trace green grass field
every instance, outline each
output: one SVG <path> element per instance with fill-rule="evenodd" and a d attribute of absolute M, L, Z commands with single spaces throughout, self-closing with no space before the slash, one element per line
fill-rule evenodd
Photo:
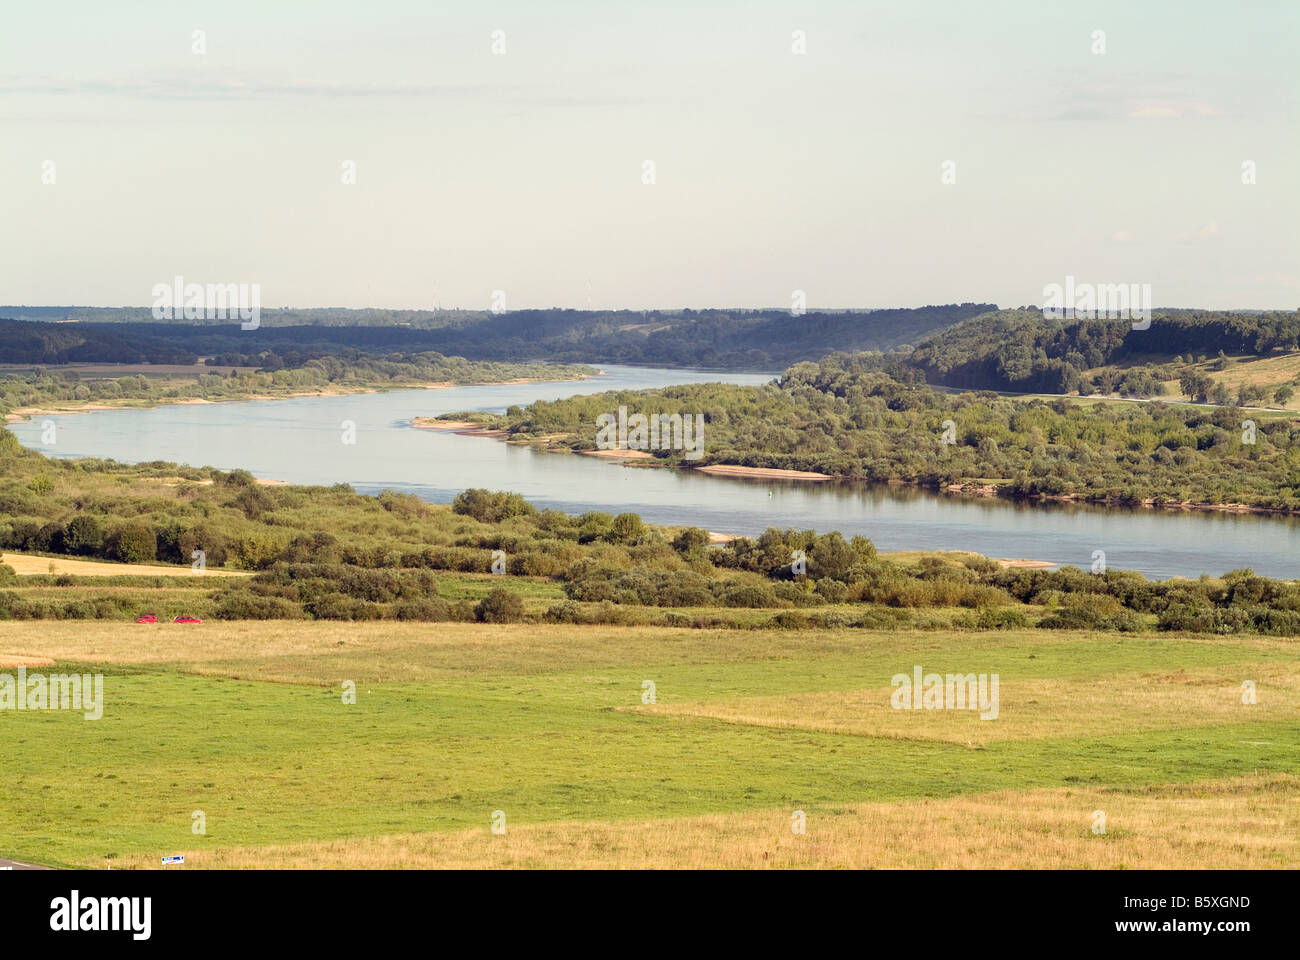
<path fill-rule="evenodd" d="M 184 852 L 187 866 L 692 865 L 890 865 L 918 862 L 912 846 L 935 840 L 933 866 L 964 865 L 990 828 L 1007 842 L 987 844 L 988 866 L 1296 866 L 1300 764 L 1295 640 L 1044 632 L 715 631 L 637 627 L 233 621 L 192 626 L 65 622 L 0 622 L 0 673 L 13 668 L 4 655 L 52 658 L 48 672 L 103 672 L 106 704 L 100 721 L 67 711 L 0 711 L 4 776 L 0 780 L 0 856 L 60 866 L 158 866 L 160 857 Z M 889 711 L 890 677 L 919 664 L 929 671 L 999 673 L 1002 708 L 982 742 L 951 737 L 955 711 Z M 1186 804 L 1199 797 L 1237 830 L 1191 829 L 1185 822 Z M 1088 827 L 1100 795 L 1114 797 L 1108 835 L 1093 835 Z M 897 825 L 888 844 L 864 826 L 863 816 Z M 794 810 L 806 812 L 809 832 L 799 838 L 788 827 Z M 1257 682 L 1258 704 L 1240 703 L 1244 680 Z M 505 811 L 507 835 L 488 830 L 493 811 Z M 810 702 L 830 710 L 837 725 L 819 722 Z M 206 836 L 190 830 L 195 810 L 206 816 Z M 355 682 L 356 704 L 343 703 L 344 681 Z M 646 680 L 655 683 L 655 704 L 641 702 Z"/>

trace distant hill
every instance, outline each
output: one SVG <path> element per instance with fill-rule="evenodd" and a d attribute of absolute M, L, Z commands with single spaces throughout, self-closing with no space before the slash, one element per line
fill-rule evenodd
<path fill-rule="evenodd" d="M 907 309 L 819 311 L 793 317 L 788 310 L 622 311 L 529 310 L 497 314 L 467 311 L 299 310 L 262 310 L 260 328 L 247 332 L 231 321 L 155 321 L 146 308 L 0 307 L 0 316 L 19 319 L 0 322 L 0 359 L 15 362 L 191 362 L 195 356 L 209 356 L 219 363 L 294 366 L 314 357 L 344 353 L 388 354 L 434 351 L 446 355 L 485 360 L 549 359 L 558 361 L 676 365 L 732 369 L 777 370 L 801 360 L 813 360 L 836 351 L 891 350 L 993 309 L 995 305 L 967 303 Z"/>
<path fill-rule="evenodd" d="M 194 363 L 197 357 L 190 349 L 167 338 L 159 338 L 154 331 L 138 331 L 133 328 L 116 329 L 81 324 L 0 319 L 0 362 L 54 364 L 85 362 L 124 363 Z"/>
<path fill-rule="evenodd" d="M 972 318 L 931 335 L 915 347 L 892 358 L 921 372 L 929 383 L 962 388 L 1061 393 L 1077 389 L 1080 372 L 1107 365 L 1129 366 L 1168 363 L 1181 357 L 1185 362 L 1217 354 L 1267 356 L 1274 353 L 1300 350 L 1300 313 L 1292 311 L 1255 312 L 1171 310 L 1153 311 L 1150 328 L 1137 331 L 1125 320 L 1045 320 L 1039 310 L 1001 310 Z"/>

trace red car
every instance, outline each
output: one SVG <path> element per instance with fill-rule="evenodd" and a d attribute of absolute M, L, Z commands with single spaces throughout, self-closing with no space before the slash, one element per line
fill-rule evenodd
<path fill-rule="evenodd" d="M 201 623 L 203 622 L 200 618 L 186 617 L 175 617 L 173 623 Z"/>
<path fill-rule="evenodd" d="M 136 623 L 157 623 L 158 620 L 155 614 L 144 614 L 136 619 Z"/>

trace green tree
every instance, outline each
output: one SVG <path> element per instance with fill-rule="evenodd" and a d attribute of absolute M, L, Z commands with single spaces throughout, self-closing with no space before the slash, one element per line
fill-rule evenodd
<path fill-rule="evenodd" d="M 628 545 L 636 544 L 645 535 L 645 527 L 639 516 L 634 513 L 623 513 L 614 517 L 608 537 L 611 542 Z"/>
<path fill-rule="evenodd" d="M 65 525 L 64 538 L 65 547 L 69 552 L 85 555 L 95 555 L 102 549 L 104 535 L 102 524 L 94 515 L 78 514 Z"/>
<path fill-rule="evenodd" d="M 157 538 L 153 527 L 147 522 L 140 520 L 129 521 L 116 530 L 110 539 L 109 550 L 111 556 L 118 561 L 126 563 L 145 563 L 155 561 L 157 554 Z"/>

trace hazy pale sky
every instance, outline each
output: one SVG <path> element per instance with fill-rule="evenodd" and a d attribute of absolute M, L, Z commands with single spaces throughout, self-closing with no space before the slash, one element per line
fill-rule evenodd
<path fill-rule="evenodd" d="M 263 306 L 488 307 L 493 289 L 505 290 L 507 307 L 789 306 L 793 289 L 806 290 L 808 307 L 903 306 L 968 300 L 1041 304 L 1043 285 L 1062 281 L 1151 283 L 1155 305 L 1295 309 L 1300 303 L 1300 2 L 1273 2 L 747 2 L 330 2 L 326 0 L 139 0 L 125 2 L 6 3 L 0 35 L 0 304 L 148 305 L 156 282 L 260 283 Z M 1242 184 L 1243 162 L 1254 162 L 1257 183 Z M 955 162 L 955 183 L 941 183 L 943 162 Z M 655 163 L 655 184 L 643 184 L 644 161 Z M 493 31 L 504 31 L 505 53 L 493 53 Z M 796 30 L 806 36 L 806 54 L 792 53 Z M 347 161 L 355 162 L 356 184 L 341 182 Z M 1095 30 L 1104 31 L 1105 54 L 1093 53 Z M 207 52 L 192 52 L 200 29 Z"/>

